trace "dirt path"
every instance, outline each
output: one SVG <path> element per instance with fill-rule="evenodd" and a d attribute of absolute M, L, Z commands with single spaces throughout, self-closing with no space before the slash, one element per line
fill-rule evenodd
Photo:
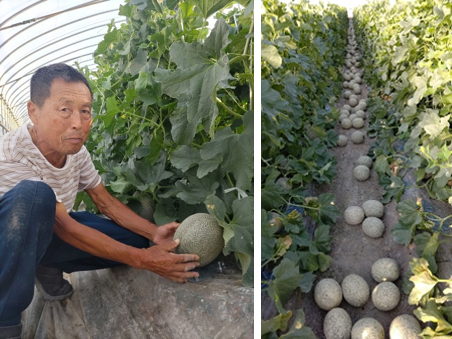
<path fill-rule="evenodd" d="M 352 173 L 357 159 L 362 155 L 367 155 L 373 140 L 366 136 L 364 144 L 354 144 L 349 138 L 356 129 L 345 130 L 338 125 L 335 130 L 339 134 L 345 134 L 349 139 L 348 144 L 344 147 L 337 147 L 330 150 L 337 160 L 337 174 L 331 185 L 325 185 L 314 188 L 314 196 L 329 192 L 335 194 L 335 202 L 341 213 L 335 225 L 331 230 L 331 235 L 333 239 L 331 255 L 333 259 L 331 266 L 326 272 L 319 274 L 315 284 L 322 278 L 333 278 L 341 284 L 344 277 L 351 273 L 358 274 L 366 280 L 371 292 L 377 284 L 371 276 L 371 265 L 380 258 L 388 257 L 393 259 L 400 265 L 401 275 L 395 283 L 401 291 L 401 300 L 399 304 L 394 310 L 387 312 L 377 310 L 370 299 L 364 306 L 359 308 L 351 306 L 344 299 L 339 307 L 343 308 L 349 313 L 353 324 L 358 320 L 365 317 L 374 317 L 384 326 L 386 338 L 389 338 L 389 325 L 396 316 L 406 313 L 411 314 L 414 307 L 408 304 L 408 295 L 403 294 L 402 288 L 403 278 L 409 270 L 409 262 L 415 253 L 414 248 L 410 248 L 397 244 L 392 240 L 391 229 L 397 222 L 398 216 L 396 209 L 396 203 L 392 202 L 385 206 L 383 221 L 386 227 L 383 237 L 376 239 L 368 237 L 363 233 L 361 225 L 353 226 L 346 224 L 343 218 L 343 213 L 348 206 L 361 206 L 366 200 L 373 199 L 381 201 L 383 192 L 382 188 L 379 186 L 377 173 L 372 169 L 370 178 L 363 182 L 356 181 Z M 299 292 L 292 299 L 288 308 L 292 310 L 303 308 L 306 316 L 306 325 L 312 328 L 318 339 L 325 338 L 323 331 L 323 320 L 327 312 L 320 309 L 315 303 L 313 297 L 313 291 L 306 295 Z M 362 86 L 362 92 L 358 99 L 367 98 L 368 90 Z M 338 109 L 342 107 L 348 100 L 342 97 L 338 104 Z M 368 119 L 366 119 L 362 132 L 368 129 Z"/>
<path fill-rule="evenodd" d="M 374 317 L 385 327 L 386 337 L 389 337 L 388 329 L 391 322 L 398 314 L 411 313 L 414 307 L 407 304 L 408 296 L 402 293 L 402 286 L 403 278 L 409 270 L 409 262 L 415 253 L 413 249 L 397 244 L 392 240 L 391 229 L 398 221 L 398 213 L 395 208 L 397 203 L 392 202 L 385 206 L 385 213 L 383 219 L 386 229 L 383 237 L 376 239 L 367 237 L 363 232 L 360 225 L 352 226 L 346 224 L 343 218 L 343 213 L 348 206 L 361 206 L 363 202 L 370 199 L 381 200 L 383 191 L 379 185 L 376 172 L 372 169 L 370 178 L 364 182 L 357 181 L 352 174 L 357 159 L 362 155 L 366 155 L 373 140 L 367 137 L 364 144 L 354 144 L 350 141 L 346 147 L 337 147 L 331 150 L 337 160 L 337 175 L 331 184 L 315 188 L 315 195 L 330 192 L 335 195 L 336 205 L 342 213 L 330 233 L 333 239 L 331 255 L 333 259 L 331 266 L 327 271 L 318 275 L 319 279 L 328 277 L 333 278 L 340 283 L 346 275 L 353 273 L 357 274 L 364 278 L 369 285 L 371 292 L 377 284 L 371 276 L 371 266 L 377 260 L 384 257 L 392 258 L 399 264 L 401 271 L 401 276 L 395 283 L 401 291 L 401 302 L 394 310 L 387 312 L 380 311 L 374 307 L 370 299 L 362 308 L 353 307 L 343 300 L 340 306 L 349 313 L 353 324 L 362 317 Z M 306 315 L 306 324 L 312 328 L 318 339 L 325 338 L 323 334 L 323 320 L 327 312 L 322 310 L 314 303 L 313 292 L 306 295 L 298 294 L 292 299 L 293 304 L 288 308 L 295 309 L 302 307 Z M 350 136 L 354 129 L 346 131 L 337 126 L 337 132 Z M 367 121 L 364 130 L 367 126 Z"/>
<path fill-rule="evenodd" d="M 361 144 L 354 144 L 349 140 L 347 146 L 334 148 L 330 150 L 337 160 L 337 174 L 331 185 L 313 186 L 312 196 L 317 196 L 323 193 L 334 193 L 336 205 L 342 214 L 331 229 L 332 243 L 332 250 L 329 254 L 333 259 L 330 267 L 325 273 L 318 273 L 316 283 L 323 278 L 333 278 L 341 284 L 344 277 L 352 273 L 357 274 L 364 278 L 372 291 L 377 284 L 371 276 L 371 266 L 376 260 L 386 257 L 394 259 L 399 265 L 401 273 L 400 277 L 395 283 L 401 291 L 401 300 L 399 304 L 394 310 L 387 312 L 380 311 L 374 307 L 370 299 L 362 308 L 351 307 L 344 299 L 339 307 L 344 308 L 349 314 L 353 323 L 364 317 L 372 317 L 378 320 L 385 329 L 385 336 L 389 339 L 389 325 L 396 316 L 406 313 L 412 314 L 413 306 L 408 305 L 408 295 L 403 294 L 402 289 L 403 278 L 409 271 L 409 262 L 415 254 L 414 248 L 397 244 L 392 240 L 391 229 L 397 222 L 398 214 L 394 200 L 386 205 L 383 220 L 386 227 L 383 238 L 374 239 L 369 238 L 362 232 L 361 225 L 353 226 L 346 224 L 343 218 L 343 213 L 347 207 L 352 205 L 361 206 L 363 202 L 370 199 L 381 200 L 383 191 L 378 182 L 377 174 L 372 168 L 370 178 L 363 182 L 358 182 L 352 175 L 356 160 L 362 155 L 367 154 L 373 139 L 366 137 L 365 142 Z M 314 303 L 313 290 L 309 294 L 304 294 L 297 290 L 285 308 L 294 311 L 302 308 L 305 314 L 307 326 L 311 327 L 318 339 L 324 339 L 323 328 L 323 320 L 327 312 L 321 309 Z M 262 318 L 267 319 L 275 315 L 270 299 L 264 296 L 262 300 L 263 311 Z M 335 131 L 339 134 L 345 134 L 349 138 L 356 129 L 343 130 L 338 124 Z M 337 106 L 342 107 L 346 102 L 343 96 Z M 360 99 L 367 97 L 367 89 L 360 95 Z M 360 130 L 365 131 L 368 125 L 368 119 L 365 119 L 365 126 Z"/>

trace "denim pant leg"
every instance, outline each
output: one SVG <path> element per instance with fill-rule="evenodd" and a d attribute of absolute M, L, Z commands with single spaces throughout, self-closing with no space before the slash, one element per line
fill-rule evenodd
<path fill-rule="evenodd" d="M 55 217 L 56 201 L 54 192 L 46 183 L 24 180 L 18 184 L 0 198 L 0 326 L 10 326 L 19 324 L 21 320 L 21 314 L 28 306 L 32 300 L 34 291 L 34 277 L 37 264 L 41 259 L 51 241 Z"/>
<path fill-rule="evenodd" d="M 107 268 L 122 265 L 122 263 L 117 262 L 98 257 L 74 247 L 63 241 L 54 233 L 52 241 L 40 263 L 42 266 L 59 268 L 68 273 L 79 271 L 93 270 Z M 95 229 L 120 242 L 138 248 L 145 248 L 149 247 L 149 240 L 120 226 L 111 220 L 103 218 L 88 212 L 73 212 L 69 215 L 80 223 Z"/>

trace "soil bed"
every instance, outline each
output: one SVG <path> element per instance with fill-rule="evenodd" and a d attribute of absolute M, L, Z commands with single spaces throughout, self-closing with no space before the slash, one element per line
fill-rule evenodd
<path fill-rule="evenodd" d="M 335 129 L 337 133 L 346 135 L 349 140 L 347 145 L 343 147 L 335 147 L 330 150 L 337 160 L 335 180 L 329 185 L 313 186 L 309 195 L 316 196 L 325 193 L 333 193 L 335 197 L 335 203 L 341 213 L 335 225 L 331 227 L 332 249 L 329 254 L 333 259 L 330 267 L 326 272 L 318 273 L 314 286 L 321 278 L 333 278 L 341 284 L 344 277 L 352 273 L 357 274 L 364 278 L 368 284 L 371 292 L 378 283 L 371 277 L 371 265 L 380 258 L 388 257 L 393 259 L 399 264 L 401 276 L 394 282 L 401 292 L 401 299 L 399 305 L 391 311 L 387 312 L 380 311 L 374 307 L 371 299 L 362 307 L 353 307 L 343 300 L 339 307 L 345 309 L 349 314 L 353 324 L 360 319 L 366 317 L 372 317 L 379 321 L 385 329 L 385 336 L 389 337 L 388 329 L 391 322 L 396 316 L 406 313 L 411 314 L 415 307 L 408 304 L 408 295 L 403 294 L 402 289 L 403 278 L 409 271 L 409 262 L 415 254 L 415 247 L 408 247 L 396 243 L 392 240 L 391 229 L 399 221 L 394 200 L 385 206 L 385 213 L 382 219 L 385 225 L 385 231 L 383 237 L 375 239 L 366 236 L 362 231 L 361 224 L 353 226 L 346 224 L 342 214 L 348 206 L 361 206 L 367 200 L 372 199 L 382 201 L 383 190 L 378 183 L 378 175 L 372 168 L 370 178 L 363 182 L 357 181 L 352 174 L 357 159 L 362 155 L 367 155 L 373 140 L 366 136 L 364 142 L 360 144 L 354 144 L 351 140 L 351 134 L 358 129 L 352 128 L 345 130 L 338 124 Z M 318 339 L 325 338 L 323 331 L 323 321 L 327 311 L 322 310 L 315 304 L 313 294 L 314 287 L 310 293 L 306 294 L 296 291 L 286 306 L 287 310 L 295 311 L 302 308 L 306 318 L 306 325 L 312 329 Z M 267 319 L 278 314 L 269 298 L 265 295 L 262 300 L 262 318 Z M 368 92 L 363 83 L 359 99 L 366 98 Z M 342 96 L 336 107 L 340 108 L 347 103 L 347 99 Z M 366 132 L 368 125 L 368 117 L 364 126 L 360 131 Z"/>
<path fill-rule="evenodd" d="M 346 147 L 336 147 L 330 150 L 337 160 L 337 174 L 331 185 L 314 186 L 313 195 L 317 196 L 323 193 L 332 192 L 335 196 L 335 202 L 341 214 L 337 221 L 335 226 L 331 228 L 331 235 L 333 240 L 330 254 L 333 259 L 330 267 L 325 273 L 319 273 L 315 285 L 319 279 L 330 277 L 341 283 L 344 277 L 352 273 L 357 274 L 364 278 L 368 284 L 371 292 L 378 283 L 371 277 L 371 265 L 380 258 L 388 257 L 393 259 L 399 264 L 401 275 L 395 282 L 401 292 L 401 300 L 398 306 L 391 311 L 385 312 L 377 310 L 370 299 L 364 306 L 359 308 L 351 306 L 344 299 L 339 307 L 344 308 L 349 314 L 353 324 L 360 319 L 366 317 L 372 317 L 379 321 L 385 329 L 385 336 L 389 337 L 388 329 L 391 322 L 396 316 L 406 313 L 411 314 L 415 307 L 408 304 L 408 295 L 403 294 L 402 289 L 403 278 L 409 271 L 409 262 L 415 254 L 415 247 L 408 247 L 396 243 L 392 240 L 391 229 L 398 221 L 398 213 L 396 209 L 396 204 L 393 200 L 385 206 L 385 213 L 382 219 L 385 225 L 385 231 L 383 237 L 375 239 L 366 236 L 362 231 L 361 224 L 353 226 L 348 225 L 343 218 L 343 213 L 348 206 L 361 206 L 367 200 L 373 199 L 381 202 L 383 190 L 378 183 L 378 175 L 372 168 L 370 178 L 363 182 L 357 181 L 352 174 L 357 159 L 362 155 L 367 155 L 373 140 L 366 136 L 364 143 L 355 145 L 350 139 Z M 306 324 L 312 328 L 318 339 L 325 338 L 323 331 L 323 320 L 327 312 L 322 310 L 315 304 L 312 292 L 304 295 L 299 292 L 291 299 L 289 309 L 297 309 L 302 307 L 306 315 Z M 339 134 L 344 134 L 349 138 L 356 129 L 344 130 L 338 125 L 335 130 Z M 360 96 L 360 98 L 367 98 L 367 88 Z M 341 107 L 346 103 L 343 97 L 337 106 Z M 367 129 L 369 119 L 366 119 L 363 131 Z"/>

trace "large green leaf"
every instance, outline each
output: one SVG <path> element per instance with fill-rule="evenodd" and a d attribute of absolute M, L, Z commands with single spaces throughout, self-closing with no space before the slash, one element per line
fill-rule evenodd
<path fill-rule="evenodd" d="M 339 209 L 335 206 L 334 201 L 334 195 L 330 193 L 326 193 L 319 196 L 319 219 L 324 223 L 332 223 L 336 222 L 337 217 L 340 215 Z"/>
<path fill-rule="evenodd" d="M 263 336 L 267 334 L 272 332 L 276 332 L 278 330 L 286 330 L 287 326 L 288 326 L 288 322 L 292 315 L 292 311 L 286 311 L 288 312 L 278 314 L 278 315 L 268 320 L 261 320 L 261 335 Z"/>
<path fill-rule="evenodd" d="M 128 65 L 127 70 L 131 75 L 135 75 L 140 73 L 141 70 L 146 71 L 147 61 L 147 51 L 139 47 L 136 57 L 133 59 L 131 61 Z"/>
<path fill-rule="evenodd" d="M 409 50 L 407 46 L 400 46 L 396 48 L 396 51 L 392 60 L 393 65 L 395 65 L 399 63 L 404 60 L 405 56 L 408 51 Z"/>
<path fill-rule="evenodd" d="M 198 150 L 196 150 L 186 145 L 182 145 L 178 150 L 174 151 L 171 155 L 171 163 L 174 167 L 183 171 L 186 171 L 194 165 L 200 162 L 201 158 Z"/>
<path fill-rule="evenodd" d="M 415 315 L 423 322 L 433 322 L 437 324 L 437 326 L 434 331 L 440 334 L 442 332 L 445 334 L 452 334 L 452 324 L 447 321 L 444 316 L 439 309 L 434 299 L 429 299 L 426 305 L 426 309 L 418 309 L 414 311 Z"/>
<path fill-rule="evenodd" d="M 232 206 L 233 217 L 230 222 L 226 220 L 226 208 L 223 201 L 212 194 L 206 199 L 205 203 L 209 213 L 217 218 L 224 230 L 223 235 L 225 242 L 224 254 L 228 254 L 234 252 L 240 261 L 243 274 L 253 275 L 250 270 L 254 267 L 251 265 L 254 255 L 254 215 L 253 211 L 254 205 L 254 201 L 253 197 L 248 197 L 234 200 Z"/>
<path fill-rule="evenodd" d="M 202 15 L 204 19 L 207 19 L 209 16 L 225 7 L 229 4 L 233 2 L 233 0 L 188 0 L 191 2 L 198 8 Z"/>
<path fill-rule="evenodd" d="M 414 285 L 414 286 L 410 293 L 409 298 L 409 304 L 414 305 L 425 305 L 433 290 L 438 282 L 438 279 L 429 271 L 428 263 L 425 259 L 421 258 L 419 259 L 413 259 L 410 263 L 410 268 L 413 274 L 409 279 Z"/>
<path fill-rule="evenodd" d="M 414 239 L 415 241 L 417 254 L 423 257 L 429 262 L 429 266 L 432 273 L 436 273 L 437 269 L 437 265 L 435 255 L 440 243 L 438 239 L 440 233 L 436 232 L 433 235 L 428 232 L 423 232 L 423 233 L 416 235 Z"/>
<path fill-rule="evenodd" d="M 405 224 L 414 224 L 416 225 L 422 222 L 423 219 L 421 210 L 420 206 L 417 205 L 415 201 L 411 200 L 405 200 L 400 202 L 397 206 L 397 210 L 401 215 L 402 219 L 401 221 Z"/>
<path fill-rule="evenodd" d="M 107 110 L 105 115 L 99 115 L 99 116 L 104 122 L 105 127 L 108 127 L 112 122 L 116 114 L 120 112 L 117 102 L 114 96 L 112 96 L 107 98 L 106 102 L 106 106 Z"/>
<path fill-rule="evenodd" d="M 146 161 L 130 159 L 128 163 L 128 167 L 126 168 L 125 173 L 127 180 L 135 186 L 142 191 L 148 190 L 154 191 L 159 183 L 163 180 L 170 178 L 173 174 L 173 173 L 165 170 L 165 157 L 163 153 L 160 157 L 160 161 L 152 165 L 148 164 Z"/>
<path fill-rule="evenodd" d="M 399 221 L 391 230 L 391 232 L 393 239 L 396 243 L 403 244 L 407 246 L 410 244 L 413 238 L 416 229 L 416 225 L 415 224 L 403 223 Z"/>
<path fill-rule="evenodd" d="M 269 119 L 273 122 L 273 119 L 279 114 L 290 109 L 289 103 L 286 100 L 282 99 L 281 94 L 277 91 L 271 88 L 271 84 L 268 80 L 262 79 L 261 84 L 261 96 L 262 112 L 267 115 Z"/>
<path fill-rule="evenodd" d="M 243 190 L 251 188 L 251 179 L 253 175 L 253 167 L 254 163 L 253 158 L 253 143 L 254 139 L 253 112 L 248 112 L 243 116 L 244 129 L 243 133 L 239 134 L 233 133 L 231 129 L 227 127 L 216 133 L 213 141 L 205 143 L 201 149 L 200 154 L 203 161 L 211 161 L 212 166 L 215 162 L 220 165 L 223 171 L 227 173 L 232 173 L 236 181 L 236 186 Z"/>
<path fill-rule="evenodd" d="M 196 174 L 196 170 L 197 169 L 193 168 L 185 172 L 185 177 L 182 179 L 177 181 L 175 185 L 175 190 L 177 191 L 176 196 L 180 199 L 184 201 L 189 204 L 196 204 L 204 202 L 207 197 L 215 192 L 219 185 L 219 180 L 220 178 L 218 173 L 211 173 L 201 179 L 198 178 Z"/>
<path fill-rule="evenodd" d="M 155 220 L 157 225 L 162 225 L 174 221 L 182 222 L 186 218 L 196 213 L 206 213 L 206 207 L 202 204 L 195 205 L 186 203 L 178 199 L 168 198 L 169 199 L 160 198 L 156 205 L 155 212 L 153 216 Z"/>
<path fill-rule="evenodd" d="M 312 272 L 307 272 L 302 274 L 302 278 L 300 283 L 299 286 L 302 292 L 305 293 L 309 293 L 311 290 L 314 284 L 316 277 Z"/>
<path fill-rule="evenodd" d="M 153 10 L 159 12 L 159 13 L 163 13 L 163 8 L 161 2 L 162 1 L 154 0 L 131 0 L 130 3 L 130 4 L 134 5 L 138 5 L 140 9 L 148 8 L 149 10 Z"/>
<path fill-rule="evenodd" d="M 192 43 L 176 42 L 171 45 L 170 56 L 178 68 L 169 74 L 161 80 L 162 92 L 178 100 L 178 108 L 171 117 L 172 129 L 172 137 L 177 144 L 189 144 L 193 139 L 199 124 L 202 123 L 207 131 L 210 131 L 212 125 L 218 114 L 218 109 L 215 98 L 218 87 L 230 78 L 228 57 L 223 52 L 228 43 L 229 26 L 220 18 L 204 43 Z"/>
<path fill-rule="evenodd" d="M 302 276 L 299 271 L 299 267 L 295 263 L 288 259 L 284 258 L 279 264 L 279 265 L 274 268 L 273 272 L 275 279 L 269 282 L 268 293 L 271 298 L 278 304 L 282 306 L 286 304 L 294 290 L 298 287 L 302 279 Z"/>
<path fill-rule="evenodd" d="M 120 194 L 124 194 L 126 191 L 132 187 L 132 185 L 125 177 L 121 177 L 116 180 L 109 183 L 110 188 L 115 192 Z"/>
<path fill-rule="evenodd" d="M 279 54 L 278 50 L 275 46 L 263 43 L 262 42 L 261 49 L 261 55 L 262 59 L 266 61 L 272 66 L 275 68 L 279 68 L 281 66 L 282 62 L 282 58 Z"/>
<path fill-rule="evenodd" d="M 118 41 L 118 30 L 114 27 L 111 31 L 109 28 L 109 32 L 105 35 L 103 40 L 99 43 L 97 50 L 95 51 L 95 55 L 98 55 L 103 53 L 106 52 L 109 47 L 114 43 Z M 113 24 L 113 23 L 108 27 L 111 28 Z"/>
<path fill-rule="evenodd" d="M 207 209 L 211 215 L 215 217 L 217 220 L 222 221 L 226 218 L 227 210 L 224 202 L 218 197 L 214 195 L 209 195 L 205 201 L 205 202 Z"/>
<path fill-rule="evenodd" d="M 419 122 L 419 126 L 423 128 L 428 135 L 433 139 L 440 135 L 445 128 L 449 128 L 450 115 L 443 117 L 439 117 L 439 110 L 429 110 L 428 112 L 420 116 L 421 121 Z"/>
<path fill-rule="evenodd" d="M 254 197 L 245 197 L 247 198 L 233 200 L 233 218 L 230 223 L 224 224 L 225 230 L 225 238 L 226 244 L 225 249 L 226 253 L 234 252 L 240 252 L 250 256 L 254 256 L 254 240 L 253 236 L 254 224 Z"/>

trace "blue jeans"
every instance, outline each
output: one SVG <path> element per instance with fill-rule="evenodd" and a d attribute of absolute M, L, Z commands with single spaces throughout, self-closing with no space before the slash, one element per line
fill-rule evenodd
<path fill-rule="evenodd" d="M 16 325 L 21 322 L 21 314 L 32 301 L 34 290 L 34 278 L 36 267 L 40 265 L 59 268 L 67 273 L 105 268 L 121 265 L 121 263 L 97 257 L 76 248 L 63 241 L 53 233 L 53 228 L 55 219 L 56 201 L 54 192 L 46 183 L 24 180 L 0 198 L 0 327 Z M 149 246 L 149 241 L 145 238 L 121 227 L 112 221 L 86 212 L 72 212 L 71 217 L 81 223 L 97 230 L 122 243 L 139 248 L 145 248 Z"/>

